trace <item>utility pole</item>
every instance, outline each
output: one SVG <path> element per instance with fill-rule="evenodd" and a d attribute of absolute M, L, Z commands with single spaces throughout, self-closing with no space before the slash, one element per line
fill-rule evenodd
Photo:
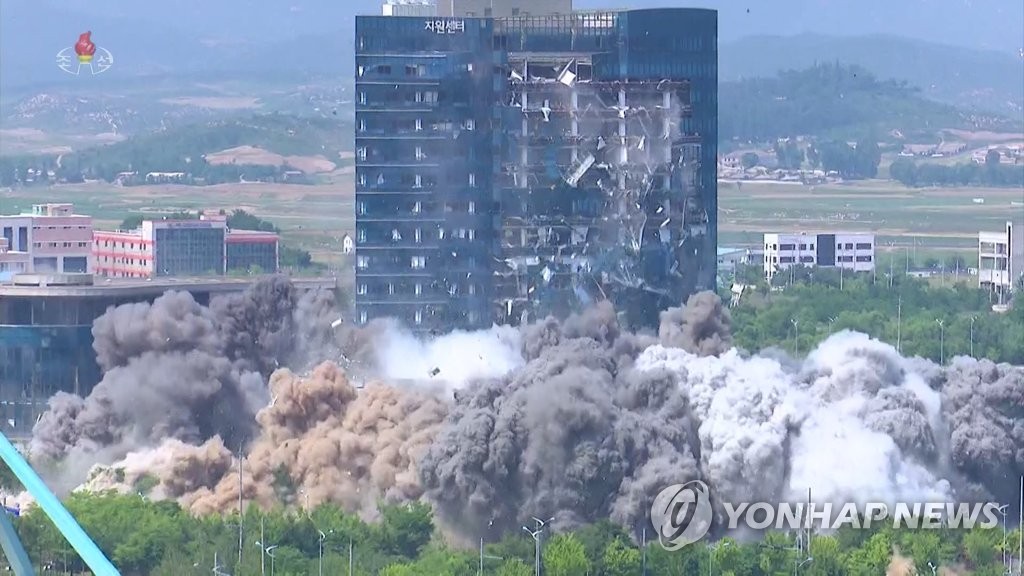
<path fill-rule="evenodd" d="M 1024 476 L 1021 476 L 1019 503 L 1019 512 L 1018 533 L 1019 537 L 1018 550 L 1018 576 L 1024 576 Z"/>
<path fill-rule="evenodd" d="M 901 354 L 901 302 L 902 298 L 900 294 L 898 297 L 897 332 L 897 342 L 896 344 L 897 352 Z"/>
<path fill-rule="evenodd" d="M 238 540 L 238 557 L 239 571 L 241 569 L 243 558 L 243 488 L 242 484 L 243 480 L 242 455 L 243 446 L 240 442 L 238 457 L 238 485 L 239 495 L 238 499 L 239 513 Z"/>
<path fill-rule="evenodd" d="M 353 576 L 353 542 L 351 536 L 349 539 L 348 570 L 348 576 Z"/>
<path fill-rule="evenodd" d="M 977 318 L 976 316 L 972 316 L 970 326 L 970 354 L 973 359 L 975 357 L 974 348 L 974 325 Z"/>
<path fill-rule="evenodd" d="M 260 537 L 261 559 L 261 576 L 266 576 L 265 556 L 266 558 L 265 532 L 265 518 L 261 513 L 260 526 Z"/>
<path fill-rule="evenodd" d="M 794 341 L 795 355 L 799 356 L 799 338 L 798 319 L 791 319 L 791 322 L 794 327 L 795 331 Z"/>
<path fill-rule="evenodd" d="M 646 576 L 647 556 L 646 528 L 645 526 L 642 531 L 642 576 Z"/>
<path fill-rule="evenodd" d="M 944 365 L 944 319 L 936 319 L 937 324 L 939 325 L 940 331 L 940 365 Z"/>

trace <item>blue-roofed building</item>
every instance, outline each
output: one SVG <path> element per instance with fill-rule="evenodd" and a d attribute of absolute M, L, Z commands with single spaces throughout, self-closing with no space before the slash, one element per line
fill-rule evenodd
<path fill-rule="evenodd" d="M 658 311 L 716 283 L 717 207 L 717 14 L 714 10 L 678 8 L 511 16 L 500 18 L 436 17 L 357 17 L 356 179 L 357 313 L 360 322 L 391 315 L 423 330 L 484 327 L 494 322 L 516 324 L 552 313 L 561 315 L 597 299 L 612 299 L 629 324 L 654 324 Z"/>

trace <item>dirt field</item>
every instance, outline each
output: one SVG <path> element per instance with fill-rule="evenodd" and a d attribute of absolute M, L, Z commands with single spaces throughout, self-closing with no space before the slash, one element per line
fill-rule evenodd
<path fill-rule="evenodd" d="M 281 167 L 285 165 L 308 174 L 332 172 L 336 169 L 336 164 L 321 155 L 313 156 L 284 156 L 256 147 L 245 145 L 206 155 L 205 158 L 208 163 L 213 165 L 236 164 L 260 165 Z"/>
<path fill-rule="evenodd" d="M 248 97 L 226 96 L 213 97 L 181 97 L 160 99 L 161 103 L 174 105 L 189 106 L 219 110 L 257 109 L 262 106 L 258 98 Z"/>

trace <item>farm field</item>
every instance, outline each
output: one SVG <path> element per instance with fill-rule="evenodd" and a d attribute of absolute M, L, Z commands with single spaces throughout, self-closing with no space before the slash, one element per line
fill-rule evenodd
<path fill-rule="evenodd" d="M 975 251 L 978 230 L 1000 230 L 1008 218 L 1024 216 L 1024 190 L 1009 188 L 906 188 L 896 182 L 872 181 L 847 184 L 808 185 L 744 181 L 746 182 L 719 182 L 719 244 L 724 245 L 760 245 L 763 232 L 808 231 L 867 231 L 876 233 L 879 246 L 885 247 L 890 241 L 897 249 L 913 246 L 930 253 Z"/>
<path fill-rule="evenodd" d="M 910 189 L 889 181 L 876 181 L 808 186 L 773 182 L 725 182 L 719 182 L 719 236 L 721 245 L 760 245 L 763 232 L 801 230 L 809 232 L 835 230 L 875 232 L 884 251 L 890 241 L 899 252 L 913 246 L 919 258 L 974 252 L 979 229 L 999 230 L 1008 217 L 1024 214 L 1024 190 L 1005 188 L 942 188 Z M 310 251 L 316 260 L 330 264 L 340 261 L 341 238 L 354 229 L 354 185 L 351 169 L 332 173 L 330 184 L 308 185 L 237 183 L 203 187 L 168 185 L 121 187 L 100 183 L 0 191 L 0 213 L 16 213 L 42 202 L 74 202 L 79 212 L 94 215 L 100 228 L 115 228 L 128 214 L 203 209 L 244 209 L 281 227 L 285 242 Z"/>

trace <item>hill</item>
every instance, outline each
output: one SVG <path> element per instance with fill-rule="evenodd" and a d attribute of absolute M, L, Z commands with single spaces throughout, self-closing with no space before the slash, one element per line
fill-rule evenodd
<path fill-rule="evenodd" d="M 228 75 L 185 74 L 172 77 L 136 77 L 122 78 L 108 86 L 49 86 L 40 91 L 0 95 L 0 124 L 6 132 L 0 140 L 0 154 L 33 153 L 54 146 L 66 146 L 77 150 L 100 134 L 116 135 L 119 139 L 147 132 L 167 130 L 195 124 L 276 112 L 293 115 L 335 119 L 350 117 L 344 106 L 351 102 L 350 82 L 340 82 L 335 78 L 301 78 L 287 75 L 257 78 L 241 72 Z M 9 131 L 28 129 L 44 133 L 40 137 L 25 139 Z"/>
<path fill-rule="evenodd" d="M 761 141 L 800 135 L 846 140 L 868 137 L 882 139 L 891 134 L 899 134 L 905 137 L 934 136 L 944 129 L 955 128 L 997 131 L 1018 128 L 1020 123 L 996 116 L 962 111 L 952 105 L 935 102 L 923 97 L 920 90 L 904 81 L 880 80 L 861 67 L 838 64 L 819 64 L 803 70 L 790 70 L 769 78 L 753 78 L 721 83 L 719 96 L 720 140 Z"/>
<path fill-rule="evenodd" d="M 922 88 L 921 96 L 973 110 L 991 111 L 1010 117 L 1020 117 L 1024 108 L 1024 67 L 1019 56 L 1011 52 L 972 49 L 913 39 L 886 35 L 854 36 L 849 37 L 803 34 L 795 36 L 754 36 L 719 44 L 720 82 L 730 82 L 745 78 L 772 76 L 783 70 L 808 68 L 820 62 L 839 62 L 858 66 L 881 78 L 897 78 Z"/>
<path fill-rule="evenodd" d="M 273 179 L 279 177 L 287 170 L 300 170 L 310 173 L 321 172 L 352 158 L 343 152 L 349 149 L 353 134 L 350 123 L 328 118 L 306 118 L 283 114 L 267 114 L 213 121 L 138 135 L 107 146 L 98 146 L 60 155 L 0 157 L 0 185 L 8 185 L 16 180 L 22 182 L 29 169 L 55 172 L 53 178 L 72 182 L 92 178 L 114 181 L 121 172 L 136 172 L 142 179 L 148 172 L 185 173 L 208 184 L 237 181 L 244 176 L 248 178 Z M 247 164 L 245 150 L 262 150 L 262 156 Z M 213 155 L 209 163 L 206 156 Z"/>

